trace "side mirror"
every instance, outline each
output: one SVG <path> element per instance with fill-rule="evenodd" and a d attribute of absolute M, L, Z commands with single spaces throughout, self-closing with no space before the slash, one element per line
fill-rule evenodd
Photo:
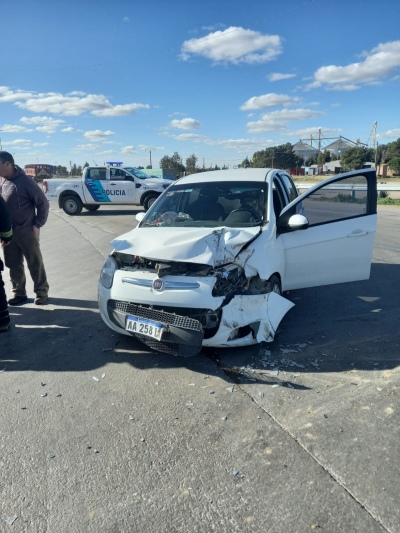
<path fill-rule="evenodd" d="M 140 223 L 143 219 L 145 215 L 145 213 L 143 212 L 139 212 L 141 213 L 137 213 L 135 217 L 138 222 Z"/>
<path fill-rule="evenodd" d="M 300 214 L 295 214 L 290 217 L 287 223 L 288 227 L 292 230 L 296 230 L 307 229 L 309 225 L 309 223 L 306 217 Z"/>

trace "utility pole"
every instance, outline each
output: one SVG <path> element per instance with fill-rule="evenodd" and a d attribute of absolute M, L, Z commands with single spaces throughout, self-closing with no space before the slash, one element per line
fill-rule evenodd
<path fill-rule="evenodd" d="M 378 144 L 376 140 L 377 126 L 377 121 L 375 121 L 373 127 L 373 145 L 375 152 L 375 162 L 374 160 L 375 165 L 375 169 L 376 169 L 377 159 L 377 152 Z"/>
<path fill-rule="evenodd" d="M 155 148 L 151 147 L 147 147 L 146 146 L 145 151 L 149 151 L 150 159 L 150 169 L 152 169 L 152 157 L 151 155 L 152 151 L 155 151 Z"/>
<path fill-rule="evenodd" d="M 68 162 L 70 163 L 70 174 L 72 178 L 72 161 Z"/>

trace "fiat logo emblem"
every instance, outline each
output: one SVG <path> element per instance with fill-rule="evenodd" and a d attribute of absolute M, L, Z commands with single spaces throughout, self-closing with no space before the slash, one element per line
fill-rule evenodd
<path fill-rule="evenodd" d="M 163 291 L 164 287 L 164 283 L 161 278 L 157 278 L 153 280 L 152 286 L 155 291 L 159 291 L 159 292 Z"/>

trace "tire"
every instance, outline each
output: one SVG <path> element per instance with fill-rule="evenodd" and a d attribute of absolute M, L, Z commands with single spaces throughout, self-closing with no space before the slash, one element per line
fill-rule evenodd
<path fill-rule="evenodd" d="M 62 203 L 62 207 L 64 211 L 66 214 L 71 216 L 78 215 L 81 213 L 83 206 L 82 202 L 79 197 L 75 195 L 70 195 L 72 196 L 67 196 L 63 199 Z"/>
<path fill-rule="evenodd" d="M 282 289 L 281 284 L 279 279 L 276 275 L 272 275 L 270 279 L 268 280 L 270 284 L 270 292 L 274 292 L 278 294 L 278 295 L 282 295 Z"/>
<path fill-rule="evenodd" d="M 91 212 L 97 211 L 100 207 L 100 205 L 86 205 L 82 206 L 88 211 Z"/>
<path fill-rule="evenodd" d="M 143 205 L 146 212 L 156 200 L 157 199 L 159 195 L 153 194 L 149 194 L 145 199 L 143 203 Z"/>

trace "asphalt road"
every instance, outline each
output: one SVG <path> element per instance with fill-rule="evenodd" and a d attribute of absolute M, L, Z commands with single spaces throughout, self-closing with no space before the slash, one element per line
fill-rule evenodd
<path fill-rule="evenodd" d="M 27 284 L 32 298 L 26 306 L 12 308 L 12 331 L 0 336 L 0 450 L 1 472 L 0 531 L 47 533 L 226 532 L 400 532 L 399 360 L 400 356 L 400 209 L 379 207 L 379 224 L 370 281 L 289 292 L 286 296 L 296 304 L 282 322 L 274 343 L 233 350 L 208 350 L 189 360 L 151 352 L 135 340 L 112 333 L 101 321 L 97 308 L 97 281 L 101 266 L 110 249 L 107 242 L 135 225 L 133 209 L 104 207 L 97 212 L 68 217 L 54 205 L 40 237 L 51 288 L 49 306 L 39 307 L 33 304 L 32 284 Z"/>

